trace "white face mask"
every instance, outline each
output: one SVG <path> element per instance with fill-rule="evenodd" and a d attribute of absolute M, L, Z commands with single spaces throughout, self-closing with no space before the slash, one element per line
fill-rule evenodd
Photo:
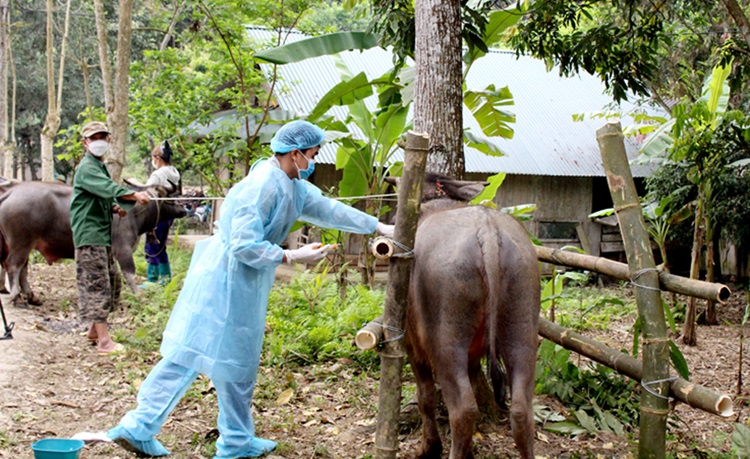
<path fill-rule="evenodd" d="M 158 169 L 159 167 L 155 160 L 153 158 L 151 161 L 151 164 L 154 169 Z"/>
<path fill-rule="evenodd" d="M 107 153 L 109 149 L 110 144 L 105 140 L 96 140 L 88 144 L 88 149 L 91 153 L 93 155 L 97 157 L 101 157 Z"/>

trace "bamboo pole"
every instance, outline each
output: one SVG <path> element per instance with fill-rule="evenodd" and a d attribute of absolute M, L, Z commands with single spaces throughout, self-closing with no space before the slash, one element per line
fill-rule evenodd
<path fill-rule="evenodd" d="M 379 395 L 378 420 L 375 441 L 375 459 L 395 459 L 398 451 L 398 425 L 401 397 L 401 374 L 405 353 L 403 343 L 398 331 L 404 329 L 405 316 L 412 260 L 404 257 L 395 257 L 390 259 L 383 322 L 385 341 L 381 354 L 381 371 Z M 406 136 L 404 151 L 404 171 L 398 187 L 398 201 L 394 239 L 407 247 L 414 247 L 424 176 L 429 144 L 429 135 L 410 132 Z"/>
<path fill-rule="evenodd" d="M 642 362 L 624 353 L 540 317 L 539 322 L 539 335 L 555 343 L 613 369 L 619 373 L 637 381 L 642 381 L 643 369 Z M 729 396 L 712 391 L 712 390 L 677 377 L 670 380 L 670 395 L 677 400 L 697 409 L 721 416 L 728 417 L 733 415 L 733 404 Z"/>
<path fill-rule="evenodd" d="M 625 353 L 540 317 L 539 322 L 539 335 L 563 347 L 608 367 L 625 376 L 637 381 L 642 381 L 643 363 Z M 712 390 L 678 377 L 672 377 L 670 381 L 670 396 L 679 401 L 697 409 L 724 417 L 729 417 L 733 415 L 733 402 L 729 396 Z M 379 316 L 364 326 L 357 334 L 355 338 L 355 344 L 362 350 L 372 349 L 382 342 L 383 336 L 383 330 L 380 324 L 383 316 Z"/>
<path fill-rule="evenodd" d="M 615 210 L 620 226 L 631 278 L 637 277 L 636 300 L 643 331 L 643 364 L 642 385 L 650 390 L 644 390 L 641 395 L 639 453 L 639 459 L 665 459 L 666 425 L 668 410 L 669 368 L 668 341 L 658 277 L 647 231 L 625 149 L 621 125 L 617 122 L 608 124 L 597 130 L 597 138 Z"/>
<path fill-rule="evenodd" d="M 367 350 L 375 348 L 382 339 L 383 330 L 382 323 L 383 317 L 382 314 L 365 325 L 356 333 L 354 341 L 358 348 L 362 350 Z"/>
<path fill-rule="evenodd" d="M 603 258 L 541 246 L 535 246 L 537 257 L 540 261 L 592 271 L 608 275 L 621 280 L 631 280 L 629 269 L 626 264 Z M 659 275 L 660 287 L 665 290 L 693 297 L 716 301 L 723 304 L 729 299 L 731 292 L 726 285 L 682 277 L 660 270 Z"/>

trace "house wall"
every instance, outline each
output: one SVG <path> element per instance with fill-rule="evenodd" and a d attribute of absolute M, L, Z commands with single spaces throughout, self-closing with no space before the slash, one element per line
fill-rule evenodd
<path fill-rule="evenodd" d="M 495 201 L 500 208 L 528 204 L 537 204 L 533 219 L 525 223 L 527 229 L 548 246 L 556 246 L 575 245 L 581 247 L 592 255 L 599 256 L 600 228 L 587 217 L 592 211 L 593 178 L 586 177 L 508 175 L 498 191 Z M 488 174 L 467 174 L 465 180 L 484 180 Z M 551 233 L 557 233 L 555 237 L 543 237 Z"/>

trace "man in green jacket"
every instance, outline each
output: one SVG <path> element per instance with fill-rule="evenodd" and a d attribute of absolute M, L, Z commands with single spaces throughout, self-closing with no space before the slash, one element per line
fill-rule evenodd
<path fill-rule="evenodd" d="M 87 334 L 88 339 L 96 342 L 99 355 L 106 355 L 122 349 L 122 345 L 114 342 L 109 335 L 107 319 L 115 304 L 114 291 L 114 284 L 117 274 L 111 248 L 112 213 L 116 213 L 122 218 L 133 205 L 135 201 L 145 205 L 151 201 L 147 192 L 135 192 L 114 182 L 111 178 L 103 162 L 103 158 L 109 149 L 109 133 L 104 123 L 94 121 L 85 125 L 82 130 L 82 142 L 86 152 L 75 173 L 73 182 L 74 188 L 70 209 L 70 214 L 75 250 L 76 269 L 79 294 L 79 314 L 82 322 L 91 324 Z"/>

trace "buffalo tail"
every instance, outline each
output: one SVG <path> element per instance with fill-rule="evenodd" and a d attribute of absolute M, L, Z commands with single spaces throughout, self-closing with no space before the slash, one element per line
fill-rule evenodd
<path fill-rule="evenodd" d="M 503 411 L 509 411 L 507 402 L 508 394 L 507 388 L 508 380 L 505 368 L 501 361 L 500 346 L 498 333 L 499 325 L 499 311 L 501 307 L 500 276 L 500 246 L 503 238 L 497 237 L 500 229 L 495 227 L 496 223 L 493 219 L 488 219 L 485 226 L 486 231 L 483 235 L 482 249 L 488 296 L 485 307 L 487 308 L 486 335 L 488 341 L 487 358 L 487 372 L 492 384 L 495 402 L 498 408 Z"/>

